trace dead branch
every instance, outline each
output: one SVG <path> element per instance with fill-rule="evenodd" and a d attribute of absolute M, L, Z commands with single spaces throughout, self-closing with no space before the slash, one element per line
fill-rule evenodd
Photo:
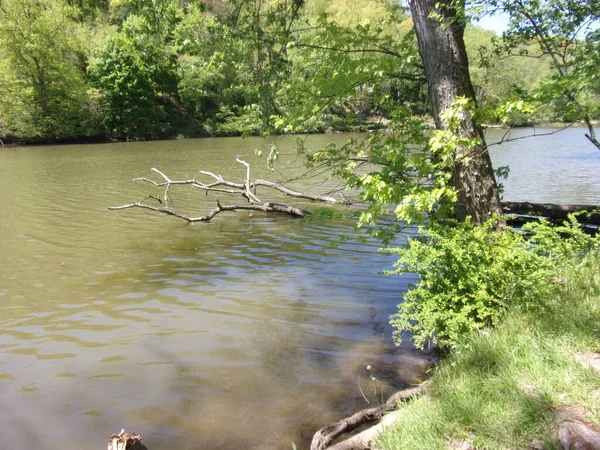
<path fill-rule="evenodd" d="M 260 186 L 264 186 L 272 188 L 277 190 L 283 193 L 284 195 L 297 198 L 304 198 L 312 200 L 325 202 L 332 203 L 339 203 L 336 199 L 330 196 L 318 195 L 310 194 L 289 189 L 282 185 L 268 180 L 258 179 L 251 184 L 252 187 Z"/>
<path fill-rule="evenodd" d="M 245 186 L 245 190 L 246 198 L 252 203 L 260 203 L 260 200 L 251 192 L 250 185 L 250 165 L 246 162 L 245 161 L 238 158 L 236 158 L 236 161 L 241 164 L 245 166 L 247 170 Z"/>
<path fill-rule="evenodd" d="M 407 401 L 422 394 L 427 386 L 428 382 L 424 382 L 415 387 L 399 391 L 389 397 L 386 403 L 377 407 L 364 409 L 347 418 L 343 419 L 336 423 L 318 430 L 314 435 L 311 444 L 310 450 L 321 450 L 325 449 L 337 438 L 342 435 L 352 431 L 366 423 L 380 419 L 383 414 L 397 409 L 398 403 Z"/>
<path fill-rule="evenodd" d="M 253 210 L 267 212 L 283 213 L 298 217 L 303 217 L 309 215 L 309 211 L 286 204 L 262 201 L 256 194 L 257 186 L 263 186 L 276 190 L 287 196 L 298 198 L 304 198 L 322 202 L 337 203 L 337 200 L 329 196 L 308 194 L 304 192 L 295 191 L 273 181 L 261 179 L 251 180 L 250 164 L 239 158 L 235 160 L 246 167 L 246 176 L 243 184 L 226 180 L 220 175 L 207 171 L 198 171 L 203 175 L 211 177 L 214 181 L 207 183 L 202 182 L 194 178 L 185 180 L 173 180 L 161 171 L 155 168 L 150 169 L 161 176 L 165 180 L 159 182 L 143 177 L 133 179 L 133 181 L 142 181 L 153 185 L 158 188 L 165 188 L 162 198 L 150 195 L 137 202 L 108 208 L 110 210 L 119 210 L 131 208 L 137 208 L 148 209 L 163 214 L 174 216 L 190 222 L 208 222 L 221 212 L 243 210 Z M 249 204 L 222 205 L 217 199 L 217 207 L 204 216 L 191 217 L 166 207 L 159 207 L 146 204 L 145 201 L 151 198 L 168 206 L 168 191 L 171 185 L 189 185 L 194 188 L 203 190 L 207 192 L 214 192 L 225 194 L 239 195 L 245 198 Z"/>
<path fill-rule="evenodd" d="M 241 210 L 253 210 L 265 212 L 273 212 L 284 213 L 298 217 L 304 217 L 310 215 L 309 211 L 283 204 L 271 202 L 258 204 L 238 205 L 223 205 L 217 200 L 217 207 L 206 215 L 197 217 L 191 217 L 173 210 L 166 208 L 160 208 L 138 202 L 115 207 L 109 207 L 108 210 L 121 210 L 131 208 L 140 208 L 152 210 L 160 213 L 177 217 L 190 222 L 208 222 L 221 212 Z"/>

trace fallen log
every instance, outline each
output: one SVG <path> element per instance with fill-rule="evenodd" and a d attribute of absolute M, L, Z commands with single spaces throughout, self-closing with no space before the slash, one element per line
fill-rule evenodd
<path fill-rule="evenodd" d="M 600 225 L 600 220 L 599 205 L 574 205 L 548 204 L 525 202 L 503 202 L 502 205 L 504 214 L 513 214 L 525 216 L 539 216 L 547 218 L 551 220 L 562 220 L 567 219 L 568 214 L 580 212 L 588 214 L 580 220 L 582 222 L 594 225 Z"/>
<path fill-rule="evenodd" d="M 386 403 L 377 407 L 364 409 L 347 418 L 343 419 L 332 425 L 324 427 L 317 431 L 314 435 L 311 443 L 310 450 L 324 450 L 336 439 L 340 436 L 350 432 L 367 423 L 381 419 L 384 413 L 390 412 L 397 409 L 399 402 L 407 401 L 422 394 L 428 382 L 424 382 L 415 387 L 399 391 L 390 396 Z M 353 447 L 345 447 L 341 446 L 340 449 Z"/>

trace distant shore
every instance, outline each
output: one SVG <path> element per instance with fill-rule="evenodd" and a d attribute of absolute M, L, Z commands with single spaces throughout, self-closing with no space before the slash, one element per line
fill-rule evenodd
<path fill-rule="evenodd" d="M 0 149 L 4 147 L 25 146 L 44 146 L 78 144 L 92 144 L 126 142 L 161 141 L 184 139 L 218 138 L 231 137 L 239 137 L 246 136 L 242 133 L 235 134 L 207 133 L 206 134 L 166 136 L 157 138 L 126 138 L 118 139 L 105 136 L 93 136 L 51 137 L 23 138 L 15 136 L 0 136 Z M 376 122 L 368 121 L 361 125 L 351 125 L 341 128 L 334 128 L 326 130 L 306 130 L 297 134 L 306 134 L 310 135 L 317 134 L 355 133 L 368 132 L 385 129 L 390 121 L 384 120 Z M 500 124 L 483 124 L 484 129 L 507 129 L 511 128 L 515 129 L 526 128 L 585 128 L 585 123 L 577 123 L 569 124 L 557 122 L 547 122 L 540 122 L 518 125 L 510 127 Z M 258 131 L 255 133 L 249 133 L 247 136 L 262 136 Z M 271 134 L 274 135 L 284 135 L 282 134 Z"/>

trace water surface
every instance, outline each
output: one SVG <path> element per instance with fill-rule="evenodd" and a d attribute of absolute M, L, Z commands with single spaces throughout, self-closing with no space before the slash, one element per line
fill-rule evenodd
<path fill-rule="evenodd" d="M 211 448 L 290 448 L 290 440 L 304 446 L 313 431 L 351 411 L 367 406 L 360 389 L 370 402 L 377 402 L 365 367 L 370 364 L 387 392 L 411 381 L 424 370 L 426 359 L 409 346 L 394 348 L 388 321 L 410 280 L 379 276 L 378 272 L 391 266 L 394 258 L 380 253 L 375 243 L 356 244 L 351 221 L 309 222 L 285 216 L 243 212 L 219 215 L 210 223 L 192 224 L 140 210 L 109 212 L 105 207 L 135 201 L 156 190 L 148 184 L 130 182 L 134 176 L 154 176 L 148 169 L 156 166 L 175 180 L 198 176 L 201 168 L 234 180 L 243 177 L 245 169 L 234 161 L 237 154 L 251 162 L 258 176 L 285 177 L 300 173 L 301 163 L 281 144 L 282 157 L 276 174 L 266 174 L 265 162 L 253 152 L 264 143 L 258 139 L 208 139 L 180 141 L 99 145 L 13 148 L 0 152 L 0 209 L 4 214 L 0 227 L 0 402 L 0 426 L 5 444 L 13 450 L 94 448 L 123 427 L 142 434 L 151 450 Z M 215 196 L 184 187 L 170 190 L 174 207 L 190 214 L 202 214 L 215 207 Z M 295 183 L 299 189 L 321 192 L 334 187 L 320 178 Z M 305 208 L 315 208 L 310 202 L 293 201 Z"/>

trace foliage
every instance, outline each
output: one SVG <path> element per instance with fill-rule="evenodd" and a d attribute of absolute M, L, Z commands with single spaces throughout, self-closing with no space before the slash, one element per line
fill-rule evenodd
<path fill-rule="evenodd" d="M 252 76 L 254 72 L 251 62 L 248 58 L 252 47 L 246 41 L 233 37 L 228 26 L 216 16 L 208 14 L 199 6 L 191 6 L 175 30 L 175 38 L 180 54 L 178 64 L 181 75 L 178 91 L 182 103 L 196 121 L 203 124 L 206 130 L 211 133 L 240 135 L 244 132 L 254 133 L 261 120 L 257 115 L 256 106 L 259 100 L 259 90 Z"/>
<path fill-rule="evenodd" d="M 469 56 L 471 76 L 476 93 L 480 108 L 485 111 L 486 116 L 484 120 L 488 123 L 499 123 L 506 126 L 520 126 L 544 119 L 549 119 L 553 111 L 547 108 L 533 107 L 533 92 L 541 86 L 542 81 L 551 77 L 552 71 L 548 59 L 539 54 L 537 47 L 534 43 L 523 43 L 510 54 L 498 51 L 498 38 L 493 32 L 477 28 L 473 26 L 468 26 L 465 35 L 465 42 Z"/>
<path fill-rule="evenodd" d="M 352 26 L 342 26 L 324 13 L 311 23 L 311 32 L 294 34 L 286 48 L 293 66 L 291 76 L 282 83 L 277 95 L 282 106 L 281 113 L 271 118 L 276 131 L 300 132 L 306 130 L 326 131 L 342 123 L 359 126 L 370 118 L 390 118 L 395 107 L 408 103 L 422 105 L 424 77 L 421 69 L 414 34 L 410 30 L 394 29 L 392 25 L 406 22 L 406 16 L 399 9 L 393 9 L 377 22 L 364 21 Z M 396 35 L 403 31 L 403 36 Z M 417 105 L 416 111 L 421 111 Z"/>
<path fill-rule="evenodd" d="M 317 152 L 305 154 L 310 165 L 325 165 L 333 170 L 332 175 L 341 178 L 348 189 L 356 189 L 368 208 L 360 214 L 359 226 L 369 226 L 374 227 L 381 216 L 393 215 L 395 208 L 397 216 L 409 224 L 423 221 L 422 212 L 426 209 L 433 211 L 436 206 L 435 198 L 442 195 L 438 189 L 444 189 L 439 185 L 424 182 L 438 170 L 442 170 L 432 159 L 426 145 L 427 140 L 425 133 L 428 129 L 421 119 L 413 117 L 407 110 L 399 110 L 393 115 L 391 130 L 372 133 L 365 139 L 351 139 L 345 144 L 339 147 L 332 143 Z M 396 229 L 373 228 L 373 233 L 385 241 L 391 238 Z M 436 180 L 441 183 L 442 178 Z"/>
<path fill-rule="evenodd" d="M 86 88 L 81 62 L 83 51 L 81 44 L 77 37 L 79 27 L 76 23 L 79 11 L 64 4 L 59 0 L 5 0 L 0 5 L 0 55 L 5 63 L 0 71 L 0 84 L 3 94 L 0 98 L 0 113 L 10 134 L 32 137 L 67 137 L 94 134 L 94 117 L 89 94 Z"/>
<path fill-rule="evenodd" d="M 173 49 L 169 44 L 170 30 L 177 17 L 168 7 L 159 13 L 164 19 L 149 19 L 141 15 L 130 15 L 119 32 L 109 40 L 105 48 L 96 54 L 89 69 L 90 75 L 95 85 L 102 93 L 100 101 L 104 108 L 104 118 L 103 122 L 108 134 L 118 138 L 138 138 L 163 136 L 167 134 L 169 125 L 166 119 L 166 111 L 160 100 L 176 92 L 178 81 L 176 69 L 176 56 Z"/>
<path fill-rule="evenodd" d="M 598 331 L 600 327 L 600 255 L 595 251 L 584 257 L 578 256 L 565 262 L 557 272 L 561 282 L 555 293 L 538 299 L 538 308 L 519 308 L 524 303 L 516 298 L 499 328 L 483 330 L 460 338 L 456 350 L 433 371 L 428 396 L 406 404 L 399 422 L 381 435 L 380 447 L 384 449 L 443 449 L 460 445 L 488 449 L 527 448 L 541 445 L 545 448 L 559 448 L 554 434 L 555 428 L 554 413 L 561 407 L 577 409 L 584 419 L 596 425 L 600 423 L 598 388 L 600 381 L 598 374 L 573 359 L 573 353 L 592 350 L 598 351 Z"/>
<path fill-rule="evenodd" d="M 502 40 L 495 43 L 495 54 L 517 55 L 527 58 L 545 58 L 552 70 L 551 76 L 543 78 L 532 94 L 532 99 L 541 105 L 552 105 L 556 119 L 571 122 L 584 121 L 589 131 L 588 140 L 600 150 L 600 144 L 596 139 L 592 121 L 600 116 L 597 72 L 600 50 L 599 32 L 597 28 L 600 21 L 600 6 L 596 0 L 541 0 L 533 2 L 524 2 L 520 0 L 484 0 L 473 2 L 476 5 L 503 11 L 510 15 L 510 28 L 502 35 Z M 532 47 L 537 47 L 537 51 L 532 51 Z"/>
<path fill-rule="evenodd" d="M 2 133 L 24 139 L 46 139 L 99 136 L 123 139 L 145 139 L 180 135 L 282 133 L 309 131 L 362 130 L 387 127 L 399 108 L 420 116 L 428 114 L 426 88 L 410 17 L 396 1 L 370 0 L 357 4 L 336 0 L 265 2 L 260 0 L 202 1 L 157 0 L 152 2 L 141 0 L 5 0 L 0 7 L 0 55 L 5 63 L 0 69 Z M 574 120 L 598 118 L 600 87 L 597 75 L 599 31 L 592 26 L 598 17 L 597 4 L 591 1 L 553 0 L 526 3 L 509 0 L 478 0 L 471 4 L 509 11 L 514 25 L 501 41 L 491 33 L 469 26 L 465 35 L 480 105 L 487 111 L 481 120 L 506 124 L 522 124 L 541 119 Z"/>
<path fill-rule="evenodd" d="M 347 188 L 357 190 L 366 208 L 359 216 L 358 227 L 366 227 L 370 233 L 387 244 L 401 228 L 400 223 L 406 226 L 425 223 L 426 219 L 433 222 L 453 217 L 457 198 L 457 189 L 453 184 L 452 167 L 459 158 L 457 148 L 472 148 L 480 143 L 478 138 L 463 138 L 459 136 L 460 117 L 467 110 L 473 110 L 472 102 L 460 97 L 455 103 L 442 114 L 442 118 L 447 124 L 446 130 L 434 130 L 420 118 L 414 116 L 408 108 L 396 107 L 385 131 L 376 131 L 361 139 L 351 139 L 341 147 L 331 144 L 316 152 L 309 152 L 303 147 L 304 141 L 299 140 L 299 146 L 311 166 L 324 165 L 332 170 L 332 175 L 342 179 Z M 391 217 L 396 220 L 396 224 L 383 228 L 377 227 L 378 219 Z"/>
<path fill-rule="evenodd" d="M 536 308 L 540 299 L 558 292 L 561 288 L 555 281 L 562 266 L 583 255 L 586 251 L 599 247 L 600 239 L 585 235 L 573 217 L 570 222 L 558 227 L 542 222 L 525 225 L 522 232 L 508 229 L 501 232 L 495 231 L 492 222 L 477 226 L 470 223 L 457 223 L 452 226 L 433 224 L 423 231 L 423 235 L 410 241 L 406 247 L 389 250 L 400 256 L 395 274 L 416 273 L 421 277 L 416 285 L 405 295 L 398 312 L 392 319 L 392 323 L 397 330 L 396 339 L 401 340 L 401 332 L 408 330 L 417 346 L 425 347 L 434 342 L 446 347 L 455 346 L 462 336 L 483 328 L 497 324 L 506 308 L 516 301 L 525 308 Z"/>

